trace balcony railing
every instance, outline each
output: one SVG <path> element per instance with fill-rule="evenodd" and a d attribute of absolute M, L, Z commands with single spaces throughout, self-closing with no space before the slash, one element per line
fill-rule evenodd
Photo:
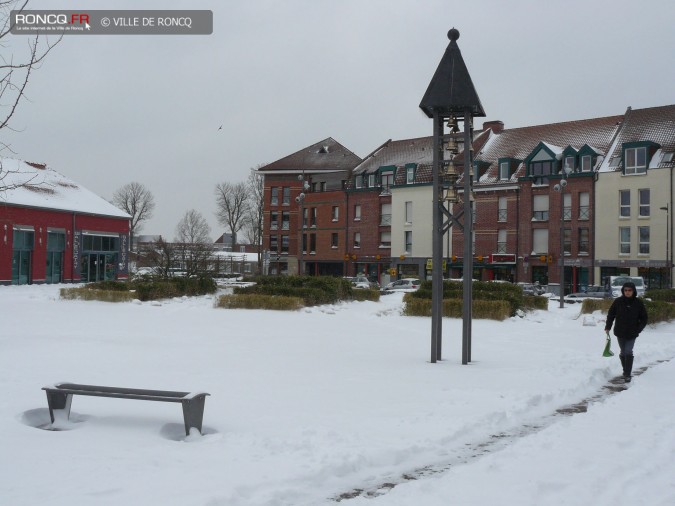
<path fill-rule="evenodd" d="M 381 217 L 380 226 L 391 226 L 391 214 L 382 214 Z"/>
<path fill-rule="evenodd" d="M 590 217 L 590 207 L 588 206 L 580 206 L 579 209 L 579 219 L 582 220 L 588 220 Z"/>
<path fill-rule="evenodd" d="M 505 209 L 499 209 L 498 214 L 498 221 L 502 222 L 507 221 L 507 210 Z"/>

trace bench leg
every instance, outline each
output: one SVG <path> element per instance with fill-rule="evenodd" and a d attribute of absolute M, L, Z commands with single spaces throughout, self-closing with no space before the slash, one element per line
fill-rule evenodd
<path fill-rule="evenodd" d="M 189 436 L 190 428 L 196 427 L 201 435 L 202 429 L 203 415 L 205 403 L 205 396 L 201 395 L 191 399 L 183 400 L 182 403 L 186 436 Z"/>
<path fill-rule="evenodd" d="M 48 403 L 51 422 L 54 423 L 55 419 L 54 414 L 54 410 L 65 410 L 66 419 L 69 419 L 70 411 L 71 410 L 72 394 L 68 394 L 59 392 L 50 391 L 46 391 Z"/>

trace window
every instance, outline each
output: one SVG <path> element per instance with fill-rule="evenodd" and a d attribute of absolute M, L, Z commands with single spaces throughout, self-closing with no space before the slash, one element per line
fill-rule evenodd
<path fill-rule="evenodd" d="M 405 223 L 412 223 L 413 219 L 413 205 L 412 201 L 408 201 L 406 202 L 405 203 Z"/>
<path fill-rule="evenodd" d="M 278 250 L 278 236 L 276 235 L 271 235 L 270 238 L 270 245 L 269 247 L 270 251 L 276 253 Z"/>
<path fill-rule="evenodd" d="M 282 205 L 289 205 L 290 203 L 290 187 L 283 187 Z"/>
<path fill-rule="evenodd" d="M 307 252 L 307 234 L 302 234 L 302 252 L 303 254 Z"/>
<path fill-rule="evenodd" d="M 332 220 L 333 222 L 337 222 L 339 218 L 339 207 L 337 206 L 333 206 L 332 209 Z"/>
<path fill-rule="evenodd" d="M 650 189 L 639 189 L 638 191 L 639 203 L 638 201 L 639 209 L 639 217 L 650 217 Z"/>
<path fill-rule="evenodd" d="M 381 184 L 382 188 L 386 191 L 390 191 L 390 187 L 394 184 L 394 173 L 392 172 L 386 172 L 381 174 Z"/>
<path fill-rule="evenodd" d="M 363 178 L 366 176 L 358 175 L 355 178 L 355 185 L 357 189 L 358 189 L 362 188 L 363 184 Z"/>
<path fill-rule="evenodd" d="M 391 232 L 381 232 L 380 235 L 380 247 L 383 248 L 390 248 L 391 246 Z"/>
<path fill-rule="evenodd" d="M 499 179 L 502 180 L 508 180 L 510 177 L 509 162 L 505 161 L 506 162 L 501 162 L 499 166 Z"/>
<path fill-rule="evenodd" d="M 579 235 L 579 239 L 578 250 L 579 254 L 589 254 L 589 228 L 579 228 L 578 231 Z"/>
<path fill-rule="evenodd" d="M 570 168 L 573 173 L 575 169 L 575 157 L 573 156 L 566 156 L 564 160 L 564 167 L 569 167 L 569 170 Z"/>
<path fill-rule="evenodd" d="M 533 243 L 533 255 L 548 254 L 548 229 L 533 229 L 533 237 L 532 235 Z"/>
<path fill-rule="evenodd" d="M 590 219 L 590 194 L 587 192 L 579 192 L 579 220 L 586 220 Z"/>
<path fill-rule="evenodd" d="M 375 174 L 372 174 L 368 175 L 368 187 L 370 188 L 374 188 L 376 185 L 376 176 Z"/>
<path fill-rule="evenodd" d="M 274 211 L 272 211 L 270 215 L 270 230 L 277 230 L 278 228 L 278 212 Z"/>
<path fill-rule="evenodd" d="M 584 172 L 590 172 L 592 168 L 592 157 L 589 155 L 583 155 L 581 159 L 581 171 Z"/>
<path fill-rule="evenodd" d="M 332 233 L 331 236 L 331 248 L 336 249 L 338 246 L 338 233 Z"/>
<path fill-rule="evenodd" d="M 315 254 L 316 250 L 316 234 L 310 234 L 310 254 Z"/>
<path fill-rule="evenodd" d="M 534 177 L 534 184 L 539 185 L 548 184 L 549 180 L 548 176 L 552 174 L 553 166 L 553 161 L 540 161 L 538 162 L 531 162 L 530 167 L 530 175 Z"/>
<path fill-rule="evenodd" d="M 619 250 L 620 254 L 630 254 L 630 227 L 619 227 Z"/>
<path fill-rule="evenodd" d="M 639 248 L 639 254 L 650 254 L 650 227 L 646 226 L 638 226 Z"/>
<path fill-rule="evenodd" d="M 12 279 L 11 284 L 17 285 L 28 284 L 32 282 L 31 276 L 32 268 L 32 252 L 34 245 L 34 231 L 26 229 L 15 229 L 13 231 L 12 271 Z"/>
<path fill-rule="evenodd" d="M 289 248 L 289 236 L 283 234 L 282 238 L 281 249 L 281 253 L 284 254 L 288 254 Z"/>
<path fill-rule="evenodd" d="M 646 174 L 646 147 L 638 147 L 636 148 L 626 148 L 625 153 L 625 169 L 624 173 L 627 175 L 638 174 Z"/>
<path fill-rule="evenodd" d="M 507 230 L 505 229 L 499 229 L 498 231 L 497 248 L 497 253 L 507 253 Z"/>
<path fill-rule="evenodd" d="M 326 182 L 320 182 L 320 190 L 321 192 L 325 192 L 326 190 Z"/>
<path fill-rule="evenodd" d="M 354 220 L 357 221 L 361 220 L 361 205 L 358 204 L 354 206 Z"/>
<path fill-rule="evenodd" d="M 415 179 L 415 168 L 413 167 L 409 167 L 407 168 L 406 169 L 406 184 L 413 184 Z"/>
<path fill-rule="evenodd" d="M 547 221 L 549 218 L 549 195 L 535 195 L 533 199 L 533 214 L 532 221 Z"/>
<path fill-rule="evenodd" d="M 412 231 L 406 231 L 404 232 L 405 252 L 407 254 L 412 254 Z"/>
<path fill-rule="evenodd" d="M 282 214 L 282 230 L 289 230 L 290 226 L 290 213 L 287 211 L 283 211 Z"/>
<path fill-rule="evenodd" d="M 563 250 L 565 255 L 571 255 L 572 235 L 572 231 L 569 227 L 564 229 L 563 240 Z"/>
<path fill-rule="evenodd" d="M 502 196 L 503 197 L 499 197 L 498 202 L 498 221 L 502 222 L 506 222 L 507 220 L 507 198 Z"/>
<path fill-rule="evenodd" d="M 382 226 L 391 226 L 391 204 L 389 203 L 387 204 L 383 204 L 381 205 L 380 224 Z"/>
<path fill-rule="evenodd" d="M 563 220 L 571 220 L 572 214 L 572 195 L 569 193 L 565 193 L 563 196 Z"/>
<path fill-rule="evenodd" d="M 353 242 L 354 248 L 360 248 L 361 239 L 361 235 L 360 232 L 355 232 L 353 238 Z"/>
<path fill-rule="evenodd" d="M 620 217 L 630 217 L 630 190 L 619 190 L 620 205 Z"/>
<path fill-rule="evenodd" d="M 310 227 L 311 227 L 315 228 L 317 223 L 317 208 L 311 208 L 311 214 L 310 223 Z"/>
<path fill-rule="evenodd" d="M 303 211 L 303 218 L 302 227 L 303 229 L 307 227 L 308 225 L 309 208 L 304 208 Z"/>
<path fill-rule="evenodd" d="M 270 204 L 273 205 L 278 205 L 279 188 L 277 187 L 272 187 L 271 190 L 271 199 Z"/>

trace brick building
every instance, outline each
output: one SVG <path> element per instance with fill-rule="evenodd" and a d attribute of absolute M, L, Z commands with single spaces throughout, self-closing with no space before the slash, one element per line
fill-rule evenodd
<path fill-rule="evenodd" d="M 79 282 L 126 278 L 128 274 L 129 242 L 129 224 L 130 216 L 88 190 L 45 165 L 2 158 L 0 187 L 3 191 L 0 207 L 0 284 L 62 283 Z"/>

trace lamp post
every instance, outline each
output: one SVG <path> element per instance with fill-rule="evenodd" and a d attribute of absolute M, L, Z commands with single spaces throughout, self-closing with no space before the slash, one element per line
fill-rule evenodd
<path fill-rule="evenodd" d="M 567 163 L 562 171 L 562 177 L 560 183 L 554 186 L 554 191 L 559 192 L 560 194 L 560 249 L 559 253 L 560 261 L 560 300 L 559 298 L 560 308 L 564 308 L 564 285 L 565 281 L 564 262 L 564 192 L 568 183 L 567 179 L 572 170 Z"/>
<path fill-rule="evenodd" d="M 295 199 L 299 206 L 300 211 L 299 214 L 299 219 L 300 223 L 299 230 L 298 253 L 298 275 L 304 275 L 303 243 L 305 223 L 304 216 L 304 205 L 305 193 L 310 187 L 309 182 L 305 180 L 304 169 L 302 174 L 298 175 L 298 179 L 302 184 L 302 191 Z"/>
<path fill-rule="evenodd" d="M 671 263 L 670 258 L 670 251 L 669 246 L 670 238 L 669 215 L 669 204 L 666 204 L 666 206 L 660 207 L 660 210 L 666 211 L 666 272 L 665 280 L 666 282 L 666 288 L 668 288 L 670 284 Z"/>

